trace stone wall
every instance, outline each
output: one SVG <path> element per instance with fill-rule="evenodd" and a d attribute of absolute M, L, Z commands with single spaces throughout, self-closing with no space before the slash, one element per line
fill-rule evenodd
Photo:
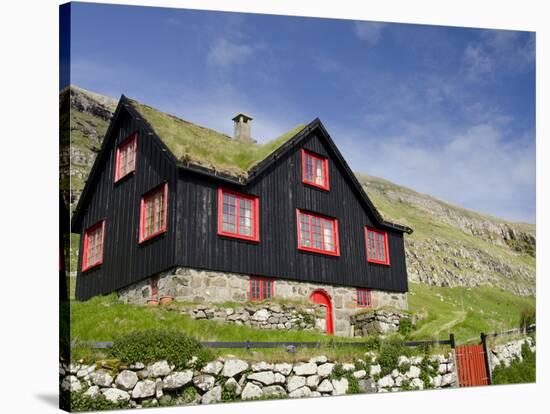
<path fill-rule="evenodd" d="M 311 358 L 308 362 L 287 363 L 251 362 L 231 357 L 217 359 L 198 369 L 191 360 L 186 369 L 176 371 L 174 366 L 162 360 L 148 365 L 142 363 L 113 367 L 99 362 L 89 365 L 61 363 L 59 368 L 61 392 L 81 392 L 92 398 L 102 395 L 108 400 L 132 408 L 137 408 L 163 405 L 209 404 L 223 401 L 280 398 L 322 397 L 352 393 L 370 393 L 431 388 L 439 389 L 455 386 L 456 377 L 452 355 L 436 355 L 429 357 L 429 364 L 422 365 L 423 357 L 399 357 L 398 366 L 389 374 L 381 377 L 381 368 L 372 352 L 367 352 L 364 358 L 348 363 L 339 364 L 322 355 Z"/>
<path fill-rule="evenodd" d="M 201 305 L 181 308 L 176 309 L 181 312 L 188 315 L 194 319 L 203 319 L 249 326 L 262 329 L 298 329 L 311 330 L 316 329 L 324 331 L 324 324 L 315 323 L 324 317 L 324 309 L 322 305 L 311 304 L 307 306 L 298 304 L 292 304 L 260 303 L 236 308 Z"/>
<path fill-rule="evenodd" d="M 237 274 L 193 269 L 180 267 L 160 274 L 158 281 L 158 296 L 171 296 L 180 301 L 203 303 L 219 303 L 228 301 L 241 302 L 249 300 L 249 276 Z M 356 306 L 356 289 L 351 287 L 343 287 L 294 281 L 275 279 L 274 288 L 274 297 L 278 299 L 307 300 L 313 291 L 317 289 L 323 289 L 331 298 L 333 306 L 333 313 L 335 334 L 342 336 L 352 336 L 350 316 L 365 309 Z M 147 279 L 119 291 L 120 299 L 126 303 L 144 304 L 151 296 L 151 280 Z M 407 293 L 401 293 L 372 290 L 373 308 L 390 307 L 398 309 L 407 309 Z"/>
<path fill-rule="evenodd" d="M 516 359 L 522 360 L 522 347 L 524 343 L 527 343 L 532 352 L 536 352 L 536 345 L 534 340 L 530 337 L 526 337 L 518 340 L 511 341 L 505 344 L 497 345 L 490 348 L 489 355 L 489 360 L 491 371 L 498 366 L 502 364 L 507 367 L 508 367 L 513 360 Z"/>
<path fill-rule="evenodd" d="M 384 310 L 375 310 L 370 312 L 363 312 L 351 316 L 350 320 L 353 330 L 354 336 L 358 337 L 371 335 L 392 333 L 398 331 L 401 319 L 410 319 L 409 314 Z"/>

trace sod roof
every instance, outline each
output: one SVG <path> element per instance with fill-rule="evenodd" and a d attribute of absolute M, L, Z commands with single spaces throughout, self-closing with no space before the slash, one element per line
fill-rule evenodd
<path fill-rule="evenodd" d="M 233 176 L 246 178 L 251 168 L 266 158 L 303 129 L 305 125 L 298 126 L 275 139 L 263 144 L 244 142 L 232 138 L 226 135 L 208 128 L 183 120 L 177 117 L 163 112 L 132 99 L 127 99 L 133 108 L 142 116 L 177 159 L 181 162 L 206 168 Z"/>

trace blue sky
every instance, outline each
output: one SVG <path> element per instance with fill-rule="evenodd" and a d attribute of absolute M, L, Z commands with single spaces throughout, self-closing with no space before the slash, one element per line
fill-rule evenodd
<path fill-rule="evenodd" d="M 535 222 L 535 33 L 311 18 L 72 3 L 71 83 L 118 99 L 121 93 L 194 122 L 232 135 L 232 118 L 238 111 L 254 115 L 252 135 L 261 142 L 274 138 L 297 125 L 320 118 L 354 171 L 375 175 L 467 208 L 516 221 Z"/>

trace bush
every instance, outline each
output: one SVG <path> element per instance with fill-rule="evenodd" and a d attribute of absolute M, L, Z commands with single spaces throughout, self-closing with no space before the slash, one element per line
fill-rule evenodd
<path fill-rule="evenodd" d="M 395 368 L 398 366 L 398 358 L 402 355 L 406 356 L 410 355 L 410 351 L 404 344 L 400 337 L 394 337 L 387 340 L 382 343 L 381 348 L 380 354 L 378 360 L 381 367 L 381 376 L 384 376 L 388 374 Z"/>
<path fill-rule="evenodd" d="M 210 351 L 203 348 L 200 342 L 182 332 L 174 330 L 168 330 L 154 329 L 152 330 L 139 331 L 123 334 L 115 338 L 110 352 L 112 356 L 126 363 L 133 363 L 137 362 L 150 363 L 160 360 L 166 360 L 176 366 L 176 369 L 183 369 L 192 357 L 196 356 L 198 360 L 195 365 L 196 369 L 202 367 L 212 356 Z"/>
<path fill-rule="evenodd" d="M 92 398 L 84 394 L 84 390 L 76 392 L 62 392 L 60 396 L 60 406 L 64 409 L 73 412 L 102 411 L 100 410 L 115 410 L 127 408 L 127 404 L 122 402 L 120 403 L 114 403 L 109 401 L 101 394 Z"/>
<path fill-rule="evenodd" d="M 524 344 L 522 348 L 522 354 L 523 362 L 518 357 L 512 361 L 509 367 L 502 365 L 497 366 L 493 371 L 492 380 L 493 384 L 507 384 L 528 383 L 532 383 L 536 381 L 536 353 L 531 351 L 528 345 Z"/>
<path fill-rule="evenodd" d="M 535 308 L 530 306 L 531 307 L 526 307 L 521 310 L 519 326 L 521 330 L 525 332 L 529 326 L 535 323 L 536 321 L 536 310 Z"/>
<path fill-rule="evenodd" d="M 411 332 L 413 327 L 412 322 L 409 318 L 402 318 L 399 323 L 398 333 L 399 332 L 404 338 L 408 337 Z"/>

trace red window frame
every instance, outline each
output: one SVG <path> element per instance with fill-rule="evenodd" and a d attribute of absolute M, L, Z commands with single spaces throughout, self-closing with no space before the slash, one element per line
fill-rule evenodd
<path fill-rule="evenodd" d="M 359 307 L 372 308 L 373 304 L 372 303 L 372 293 L 371 289 L 363 288 L 357 288 L 356 300 L 358 308 Z"/>
<path fill-rule="evenodd" d="M 127 138 L 117 146 L 115 160 L 115 177 L 114 181 L 115 183 L 122 179 L 130 174 L 134 173 L 136 168 L 137 142 L 137 133 L 133 133 Z M 131 170 L 127 170 L 122 176 L 120 172 L 121 165 L 120 160 L 122 151 L 129 147 L 133 147 L 133 167 Z"/>
<path fill-rule="evenodd" d="M 388 241 L 388 235 L 386 231 L 379 230 L 367 227 L 366 226 L 365 231 L 366 249 L 368 262 L 386 265 L 390 265 L 390 261 Z M 378 259 L 379 256 L 378 251 L 379 244 L 376 241 L 377 236 L 383 236 L 384 258 L 385 260 Z M 374 245 L 375 249 L 374 253 L 370 251 L 369 244 L 369 233 L 373 233 L 375 238 L 375 242 Z"/>
<path fill-rule="evenodd" d="M 222 188 L 218 188 L 218 228 L 217 235 L 222 236 L 241 239 L 255 242 L 259 242 L 259 199 L 257 196 L 253 196 Z M 223 198 L 224 194 L 235 196 L 236 201 L 235 208 L 236 213 L 235 218 L 235 232 L 231 232 L 223 229 Z M 240 222 L 239 218 L 240 204 L 244 199 L 252 202 L 252 235 L 247 235 L 239 233 Z"/>
<path fill-rule="evenodd" d="M 340 256 L 338 232 L 338 221 L 337 219 L 314 213 L 304 211 L 300 209 L 296 209 L 297 225 L 297 233 L 298 249 L 305 251 L 319 253 L 326 255 L 336 256 Z M 309 217 L 309 240 L 313 241 L 313 231 L 312 220 L 313 218 L 321 220 L 320 224 L 321 230 L 321 242 L 323 246 L 325 244 L 325 240 L 323 236 L 324 232 L 323 220 L 333 222 L 333 240 L 334 250 L 321 249 L 309 246 L 302 245 L 301 232 L 301 222 L 300 218 L 302 214 Z"/>
<path fill-rule="evenodd" d="M 84 272 L 88 270 L 97 267 L 103 263 L 104 233 L 105 233 L 105 220 L 102 220 L 89 227 L 85 231 L 84 236 L 83 251 L 81 267 L 81 271 Z M 98 260 L 92 263 L 88 263 L 89 246 L 90 238 L 92 233 L 99 229 L 101 229 L 100 254 Z"/>
<path fill-rule="evenodd" d="M 302 149 L 302 183 L 313 186 L 324 190 L 329 191 L 329 179 L 328 162 L 328 158 L 314 153 L 308 150 Z M 312 178 L 310 181 L 307 177 L 307 160 L 308 156 L 312 158 L 312 167 L 315 171 L 315 161 L 321 161 L 323 168 L 322 167 L 323 172 L 324 182 L 323 184 L 319 184 L 315 182 L 315 178 L 312 173 Z"/>
<path fill-rule="evenodd" d="M 166 232 L 167 230 L 167 217 L 168 187 L 168 183 L 163 183 L 141 197 L 140 208 L 140 219 L 139 238 L 139 242 L 142 243 Z M 150 234 L 145 234 L 146 204 L 149 200 L 153 200 L 160 192 L 164 192 L 163 209 L 163 226 L 154 231 Z M 153 204 L 153 228 L 156 228 L 157 219 L 157 215 L 154 208 L 156 204 Z"/>
<path fill-rule="evenodd" d="M 275 281 L 273 279 L 260 277 L 251 276 L 249 279 L 250 281 L 250 291 L 249 296 L 251 301 L 261 301 L 273 298 L 274 294 L 274 285 Z M 269 293 L 266 297 L 266 292 L 267 290 Z"/>

